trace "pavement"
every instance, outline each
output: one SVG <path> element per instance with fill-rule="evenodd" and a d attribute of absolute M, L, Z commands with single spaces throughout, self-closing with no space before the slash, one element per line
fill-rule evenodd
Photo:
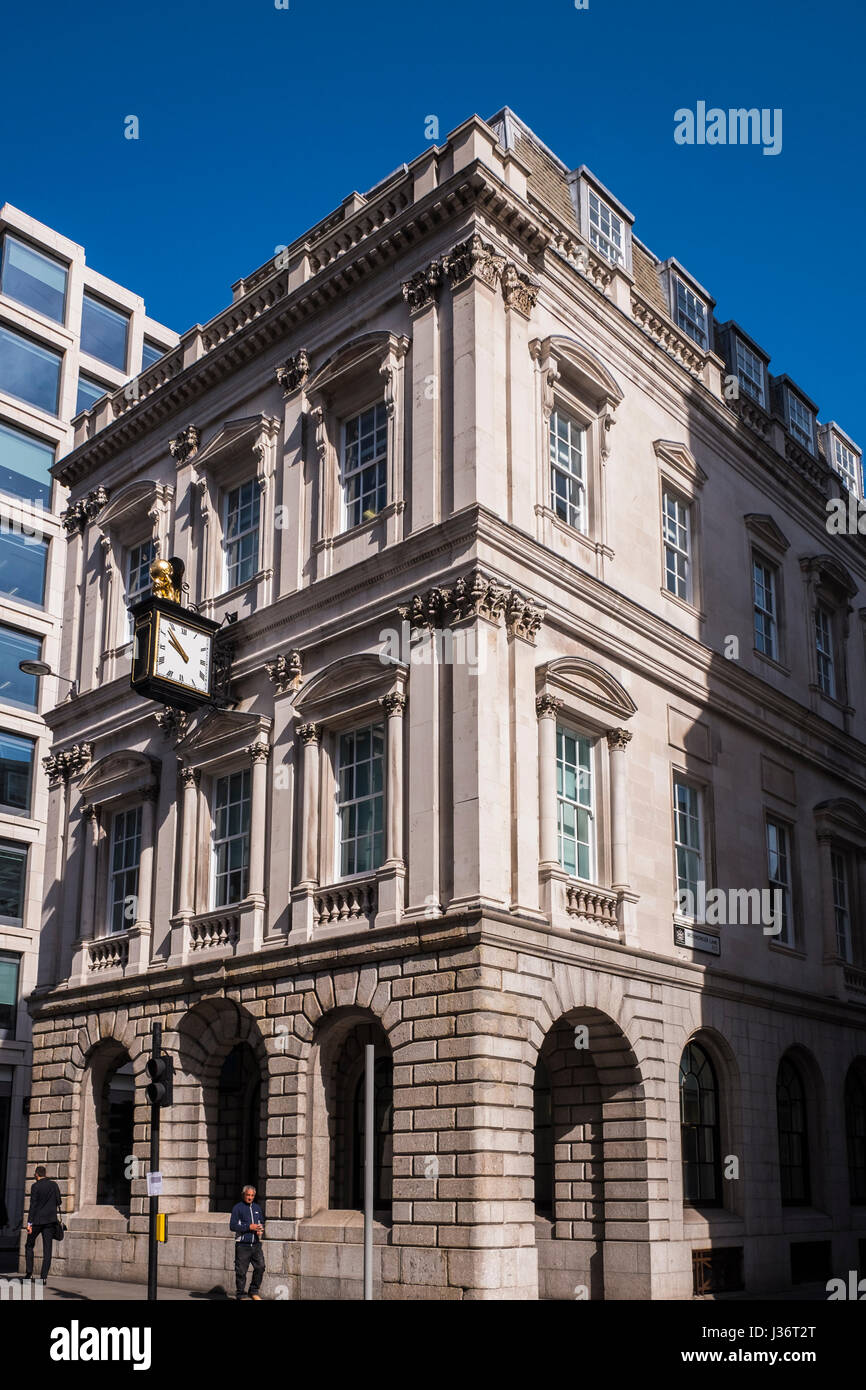
<path fill-rule="evenodd" d="M 12 1273 L 4 1273 L 0 1277 L 8 1282 L 8 1288 L 0 1283 L 0 1302 L 20 1298 L 25 1302 L 58 1302 L 63 1303 L 112 1301 L 147 1301 L 147 1284 L 72 1277 L 56 1277 L 50 1274 L 46 1285 L 41 1287 L 38 1281 L 30 1285 L 23 1278 Z M 179 1301 L 218 1302 L 235 1301 L 233 1297 L 229 1299 L 223 1287 L 217 1286 L 208 1290 L 197 1291 L 161 1285 L 158 1290 L 158 1302 Z M 13 1281 L 21 1280 L 20 1288 Z"/>

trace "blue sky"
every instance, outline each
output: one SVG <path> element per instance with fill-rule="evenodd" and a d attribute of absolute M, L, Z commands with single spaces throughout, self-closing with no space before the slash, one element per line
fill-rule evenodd
<path fill-rule="evenodd" d="M 150 313 L 180 331 L 208 319 L 230 300 L 230 285 L 333 208 L 352 189 L 363 191 L 425 147 L 425 117 L 437 115 L 442 137 L 473 112 L 486 116 L 509 104 L 571 168 L 584 162 L 636 215 L 635 233 L 661 257 L 675 255 L 716 298 L 719 316 L 737 319 L 821 408 L 866 447 L 860 340 L 866 295 L 862 265 L 866 124 L 862 68 L 866 31 L 862 0 L 739 0 L 695 6 L 694 0 L 593 0 L 580 12 L 571 0 L 390 4 L 295 0 L 279 11 L 271 0 L 152 0 L 131 4 L 48 2 L 15 7 L 4 16 L 0 95 L 0 196 L 86 246 L 89 265 L 144 295 Z M 775 158 L 754 147 L 682 147 L 673 142 L 675 109 L 706 105 L 783 109 L 783 146 Z M 124 140 L 124 117 L 139 116 L 140 140 Z"/>

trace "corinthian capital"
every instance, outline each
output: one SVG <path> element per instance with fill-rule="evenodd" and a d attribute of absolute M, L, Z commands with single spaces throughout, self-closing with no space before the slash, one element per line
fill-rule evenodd
<path fill-rule="evenodd" d="M 321 736 L 321 725 L 313 722 L 300 723 L 297 727 L 297 732 L 301 742 L 305 745 L 313 743 L 318 744 Z"/>
<path fill-rule="evenodd" d="M 489 243 L 485 242 L 479 234 L 475 233 L 444 256 L 442 264 L 452 290 L 475 275 L 494 290 L 498 286 L 506 261 L 505 257 L 497 254 L 494 247 Z"/>
<path fill-rule="evenodd" d="M 540 718 L 555 718 L 558 711 L 562 706 L 562 700 L 546 692 L 538 695 L 535 702 L 537 715 Z"/>
<path fill-rule="evenodd" d="M 611 751 L 624 751 L 627 747 L 633 736 L 632 732 L 624 728 L 616 728 L 618 729 L 609 730 L 606 735 L 609 747 Z"/>
<path fill-rule="evenodd" d="M 402 285 L 402 291 L 411 315 L 421 312 L 435 302 L 438 298 L 443 276 L 443 266 L 441 261 L 435 259 L 424 269 L 418 272 Z"/>

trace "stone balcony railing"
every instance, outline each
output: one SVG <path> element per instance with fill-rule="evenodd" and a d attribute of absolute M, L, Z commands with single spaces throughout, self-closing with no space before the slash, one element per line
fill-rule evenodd
<path fill-rule="evenodd" d="M 703 379 L 708 354 L 685 334 L 681 332 L 669 321 L 633 290 L 631 296 L 631 308 L 634 319 L 654 341 L 697 379 Z"/>
<path fill-rule="evenodd" d="M 104 937 L 96 938 L 87 943 L 87 974 L 100 974 L 115 970 L 125 970 L 129 960 L 130 933 L 125 931 Z"/>
<path fill-rule="evenodd" d="M 601 926 L 616 929 L 618 925 L 618 911 L 619 897 L 616 892 L 583 882 L 572 880 L 565 884 L 565 905 L 568 916 L 580 918 Z"/>
<path fill-rule="evenodd" d="M 847 964 L 843 968 L 843 977 L 846 992 L 853 997 L 854 1002 L 866 1005 L 866 970 Z"/>
<path fill-rule="evenodd" d="M 827 466 L 789 436 L 785 440 L 785 458 L 807 481 L 820 490 L 821 494 L 826 494 L 829 470 Z"/>
<path fill-rule="evenodd" d="M 238 942 L 240 933 L 240 915 L 238 909 L 219 909 L 196 915 L 190 922 L 189 951 L 194 953 L 227 948 L 234 949 Z"/>
<path fill-rule="evenodd" d="M 741 421 L 754 433 L 765 442 L 771 442 L 772 428 L 772 419 L 768 412 L 755 401 L 741 392 L 738 398 L 729 402 Z"/>
<path fill-rule="evenodd" d="M 319 889 L 313 894 L 313 921 L 316 926 L 326 926 L 366 920 L 372 923 L 378 908 L 378 886 L 375 878 L 360 879 Z"/>

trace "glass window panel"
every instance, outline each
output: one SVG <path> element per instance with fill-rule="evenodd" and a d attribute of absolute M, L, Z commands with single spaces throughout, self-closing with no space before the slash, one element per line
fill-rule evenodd
<path fill-rule="evenodd" d="M 338 874 L 342 876 L 374 871 L 382 862 L 382 830 L 384 811 L 384 725 L 374 725 L 342 735 L 338 747 L 337 790 L 337 852 Z"/>
<path fill-rule="evenodd" d="M 221 907 L 242 901 L 248 890 L 250 814 L 250 769 L 217 778 L 214 788 L 213 814 L 214 818 L 214 907 Z"/>
<path fill-rule="evenodd" d="M 0 841 L 0 917 L 10 918 L 14 921 L 23 920 L 27 857 L 27 846 L 6 841 Z"/>
<path fill-rule="evenodd" d="M 165 354 L 162 348 L 145 338 L 143 343 L 142 354 L 142 372 L 152 365 L 157 361 Z"/>
<path fill-rule="evenodd" d="M 557 727 L 557 811 L 559 858 L 562 867 L 582 880 L 591 881 L 594 875 L 595 843 L 594 793 L 592 763 L 592 746 L 590 740 L 562 727 Z"/>
<path fill-rule="evenodd" d="M 12 529 L 7 521 L 0 515 L 0 592 L 17 601 L 43 606 L 44 598 L 48 543 L 41 536 L 27 535 Z"/>
<path fill-rule="evenodd" d="M 384 507 L 387 499 L 387 414 L 384 403 L 378 403 L 344 423 L 342 471 L 347 530 L 375 517 Z"/>
<path fill-rule="evenodd" d="M 128 316 L 110 307 L 94 297 L 84 293 L 82 307 L 81 350 L 89 355 L 107 363 L 122 371 L 126 369 L 128 325 Z"/>
<path fill-rule="evenodd" d="M 0 389 L 52 415 L 57 415 L 62 355 L 41 346 L 30 338 L 0 326 Z"/>
<path fill-rule="evenodd" d="M 50 502 L 51 482 L 49 470 L 54 462 L 55 454 L 54 446 L 0 421 L 0 489 L 14 496 L 47 506 Z"/>
<path fill-rule="evenodd" d="M 79 374 L 75 412 L 76 414 L 89 409 L 110 389 L 94 379 Z"/>
<path fill-rule="evenodd" d="M 0 952 L 0 1035 L 6 1039 L 14 1039 L 18 1003 L 20 955 L 10 952 Z M 1 1074 L 7 1069 L 0 1069 Z"/>
<path fill-rule="evenodd" d="M 37 677 L 23 674 L 19 669 L 19 662 L 23 660 L 39 660 L 41 655 L 41 639 L 31 637 L 15 629 L 0 625 L 0 702 L 28 709 L 37 709 Z"/>
<path fill-rule="evenodd" d="M 226 586 L 230 589 L 249 581 L 258 570 L 259 542 L 260 492 L 257 480 L 253 478 L 227 494 L 225 502 L 225 538 Z"/>
<path fill-rule="evenodd" d="M 0 289 L 4 295 L 26 305 L 47 317 L 62 323 L 64 319 L 67 273 L 65 265 L 7 234 L 3 242 L 2 270 L 0 274 Z"/>
<path fill-rule="evenodd" d="M 32 740 L 8 732 L 0 732 L 0 809 L 6 813 L 26 816 L 30 814 L 32 779 L 35 746 Z"/>

